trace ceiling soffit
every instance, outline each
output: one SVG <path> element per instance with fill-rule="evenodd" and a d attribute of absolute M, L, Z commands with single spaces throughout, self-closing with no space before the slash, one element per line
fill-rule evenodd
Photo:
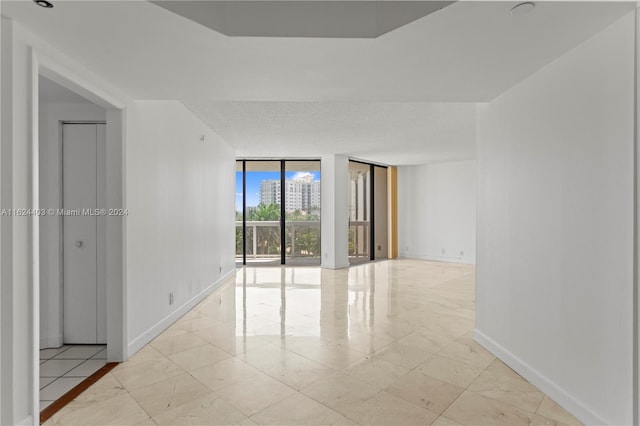
<path fill-rule="evenodd" d="M 178 1 L 152 1 L 152 3 L 225 35 L 233 37 L 286 37 L 309 38 L 375 38 L 408 24 L 443 8 L 454 2 L 450 1 L 239 1 L 199 1 L 182 0 Z"/>

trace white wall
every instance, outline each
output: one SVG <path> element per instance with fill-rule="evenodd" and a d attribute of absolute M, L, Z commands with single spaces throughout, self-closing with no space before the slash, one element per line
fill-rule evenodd
<path fill-rule="evenodd" d="M 415 166 L 402 166 L 398 168 L 398 240 L 400 257 L 404 257 L 471 264 L 475 264 L 476 222 L 476 161 L 463 161 Z"/>
<path fill-rule="evenodd" d="M 129 134 L 126 149 L 126 207 L 129 211 L 126 224 L 127 307 L 129 354 L 135 352 L 181 315 L 229 274 L 235 272 L 235 191 L 235 156 L 233 150 L 180 103 L 173 101 L 135 101 L 128 110 Z M 169 292 L 174 292 L 174 305 L 169 305 Z"/>
<path fill-rule="evenodd" d="M 634 19 L 630 14 L 479 109 L 478 170 L 477 339 L 515 369 L 583 421 L 592 424 L 632 424 L 633 227 Z"/>
<path fill-rule="evenodd" d="M 46 103 L 40 105 L 39 127 L 40 183 L 40 208 L 47 209 L 58 209 L 62 208 L 61 199 L 61 160 L 60 121 L 106 121 L 106 113 L 105 109 L 93 104 Z M 40 348 L 59 347 L 63 342 L 62 306 L 61 257 L 60 243 L 61 233 L 61 216 L 48 215 L 40 217 Z"/>

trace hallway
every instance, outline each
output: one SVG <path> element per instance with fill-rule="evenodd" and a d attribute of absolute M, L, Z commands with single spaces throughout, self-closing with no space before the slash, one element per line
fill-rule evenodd
<path fill-rule="evenodd" d="M 130 359 L 113 370 L 49 420 L 45 425 L 102 424 L 150 424 L 169 425 L 192 424 L 294 424 L 372 424 L 389 425 L 434 424 L 514 425 L 580 424 L 577 420 L 472 340 L 474 317 L 474 267 L 417 260 L 393 260 L 336 270 L 313 268 L 243 268 L 223 286 Z"/>

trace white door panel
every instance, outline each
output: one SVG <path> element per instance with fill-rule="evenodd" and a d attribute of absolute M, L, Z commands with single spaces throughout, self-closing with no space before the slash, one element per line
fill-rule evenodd
<path fill-rule="evenodd" d="M 98 216 L 83 214 L 83 210 L 94 210 L 98 208 L 98 162 L 99 146 L 99 140 L 104 146 L 104 137 L 98 138 L 98 124 L 64 124 L 63 130 L 63 207 L 66 212 L 77 212 L 78 214 L 66 214 L 63 218 L 63 294 L 64 343 L 103 343 L 106 339 L 106 332 L 99 340 L 98 331 L 107 322 L 100 319 L 103 314 L 106 321 L 104 289 L 98 290 Z M 103 306 L 97 309 L 100 302 Z"/>

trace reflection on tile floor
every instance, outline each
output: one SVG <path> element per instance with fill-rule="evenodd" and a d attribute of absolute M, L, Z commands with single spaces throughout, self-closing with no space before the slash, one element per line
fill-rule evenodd
<path fill-rule="evenodd" d="M 41 411 L 74 387 L 101 368 L 106 364 L 106 345 L 65 345 L 59 348 L 53 348 L 40 350 L 40 411 Z"/>
<path fill-rule="evenodd" d="M 313 268 L 243 268 L 236 276 L 131 358 L 113 370 L 49 420 L 46 424 L 144 424 L 177 425 L 188 424 L 297 425 L 318 424 L 445 425 L 468 424 L 478 425 L 579 424 L 577 420 L 475 342 L 471 336 L 474 320 L 474 267 L 414 260 L 395 260 L 362 265 L 336 271 Z"/>

